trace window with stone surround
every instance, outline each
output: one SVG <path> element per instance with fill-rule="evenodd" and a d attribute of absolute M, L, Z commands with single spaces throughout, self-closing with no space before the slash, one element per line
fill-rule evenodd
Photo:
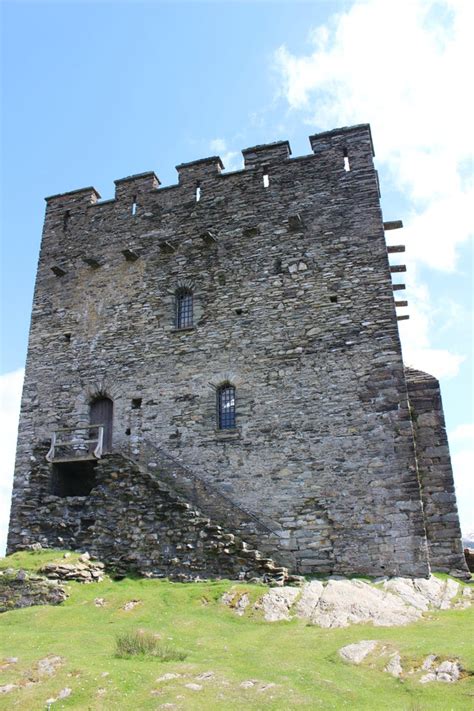
<path fill-rule="evenodd" d="M 189 328 L 193 326 L 193 294 L 190 288 L 181 288 L 176 291 L 175 312 L 175 328 Z"/>
<path fill-rule="evenodd" d="M 229 383 L 223 383 L 217 390 L 217 412 L 218 428 L 221 430 L 235 429 L 236 425 L 236 410 L 235 406 L 236 396 L 236 391 L 234 386 Z"/>

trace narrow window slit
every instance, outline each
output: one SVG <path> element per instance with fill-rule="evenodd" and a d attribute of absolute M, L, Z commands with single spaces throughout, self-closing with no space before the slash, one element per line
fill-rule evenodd
<path fill-rule="evenodd" d="M 346 147 L 345 146 L 343 150 L 344 162 L 344 169 L 347 173 L 348 172 L 351 170 L 350 165 L 350 163 L 348 155 L 348 151 Z"/>
<path fill-rule="evenodd" d="M 270 183 L 269 176 L 268 172 L 264 172 L 263 177 L 263 186 L 264 188 L 268 188 Z"/>
<path fill-rule="evenodd" d="M 64 336 L 66 342 L 69 343 L 71 342 L 71 333 L 67 332 L 69 333 L 65 333 Z"/>
<path fill-rule="evenodd" d="M 131 207 L 131 212 L 132 216 L 135 216 L 137 211 L 137 208 L 136 195 L 133 199 Z"/>
<path fill-rule="evenodd" d="M 196 185 L 195 199 L 197 203 L 198 202 L 199 202 L 201 198 L 201 187 L 199 181 Z"/>
<path fill-rule="evenodd" d="M 65 232 L 67 231 L 70 217 L 70 211 L 68 210 L 66 210 L 63 215 L 63 231 Z"/>
<path fill-rule="evenodd" d="M 132 401 L 132 409 L 140 409 L 142 404 L 142 398 L 133 398 Z"/>

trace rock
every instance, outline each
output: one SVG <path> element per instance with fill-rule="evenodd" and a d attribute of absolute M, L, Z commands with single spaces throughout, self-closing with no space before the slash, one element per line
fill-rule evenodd
<path fill-rule="evenodd" d="M 106 602 L 104 598 L 95 598 L 94 603 L 96 607 L 101 607 L 105 606 Z"/>
<path fill-rule="evenodd" d="M 325 628 L 344 627 L 353 624 L 370 622 L 376 626 L 384 626 L 405 625 L 418 619 L 421 615 L 420 611 L 407 605 L 395 595 L 379 590 L 360 580 L 330 580 L 322 592 L 317 605 L 312 612 L 310 619 L 311 623 Z"/>
<path fill-rule="evenodd" d="M 67 687 L 65 688 L 63 688 L 59 693 L 57 699 L 59 700 L 64 699 L 70 696 L 72 692 L 72 689 Z"/>
<path fill-rule="evenodd" d="M 204 672 L 197 676 L 196 679 L 199 680 L 206 680 L 210 679 L 214 677 L 214 672 L 210 671 L 206 672 Z"/>
<path fill-rule="evenodd" d="M 425 661 L 422 666 L 423 671 L 428 668 L 432 670 L 420 678 L 419 682 L 423 684 L 434 681 L 445 683 L 453 683 L 459 680 L 461 673 L 461 667 L 457 661 L 447 660 L 444 661 L 437 666 L 433 668 L 433 656 L 435 660 L 437 658 L 433 655 L 431 655 Z M 430 661 L 431 667 L 426 667 L 429 659 Z"/>
<path fill-rule="evenodd" d="M 57 579 L 67 581 L 73 580 L 84 583 L 99 582 L 103 580 L 104 568 L 104 564 L 98 561 L 91 561 L 88 553 L 84 553 L 76 563 L 52 562 L 43 566 L 39 571 L 51 579 Z"/>
<path fill-rule="evenodd" d="M 252 688 L 255 684 L 255 682 L 251 680 L 248 680 L 241 682 L 240 685 L 241 688 Z"/>
<path fill-rule="evenodd" d="M 420 678 L 419 682 L 422 684 L 428 683 L 436 680 L 436 674 L 432 672 L 429 673 Z"/>
<path fill-rule="evenodd" d="M 445 681 L 457 681 L 460 677 L 461 670 L 459 665 L 457 662 L 446 660 L 439 665 L 436 670 L 437 676 L 443 675 L 447 675 L 450 679 L 442 679 Z"/>
<path fill-rule="evenodd" d="M 399 653 L 397 651 L 390 659 L 385 668 L 385 671 L 389 673 L 395 677 L 400 677 L 403 671 L 401 664 L 401 658 Z"/>
<path fill-rule="evenodd" d="M 190 682 L 192 683 L 189 683 L 185 684 L 185 687 L 194 691 L 201 691 L 203 687 L 202 686 L 202 685 L 197 684 Z"/>
<path fill-rule="evenodd" d="M 289 620 L 290 616 L 289 611 L 292 605 L 300 594 L 300 590 L 288 586 L 284 586 L 280 588 L 271 588 L 255 605 L 255 609 L 262 609 L 263 611 L 265 620 L 271 622 L 285 620 Z"/>
<path fill-rule="evenodd" d="M 371 640 L 363 640 L 360 642 L 347 645 L 339 650 L 339 654 L 345 661 L 356 664 L 360 664 L 365 659 L 367 655 L 373 652 L 377 646 L 377 641 Z"/>
<path fill-rule="evenodd" d="M 156 680 L 157 683 L 164 682 L 179 678 L 181 677 L 181 675 L 177 673 L 171 673 L 171 672 L 163 675 L 157 679 Z"/>
<path fill-rule="evenodd" d="M 20 577 L 14 569 L 10 575 L 5 571 L 0 577 L 0 612 L 6 612 L 10 610 L 44 604 L 56 605 L 62 603 L 68 596 L 65 589 L 56 583 L 37 575 L 31 574 L 26 571 L 22 571 Z"/>
<path fill-rule="evenodd" d="M 319 581 L 313 580 L 303 586 L 300 599 L 298 601 L 295 606 L 295 612 L 298 617 L 310 619 L 312 614 L 318 603 L 324 588 L 323 584 Z"/>
<path fill-rule="evenodd" d="M 431 669 L 434 662 L 437 658 L 437 655 L 433 654 L 430 654 L 424 661 L 422 665 L 421 669 L 427 671 Z"/>
<path fill-rule="evenodd" d="M 129 611 L 133 609 L 142 602 L 139 600 L 132 600 L 125 603 L 125 605 L 121 608 L 125 611 Z"/>
<path fill-rule="evenodd" d="M 0 694 L 4 694 L 9 693 L 19 687 L 15 684 L 11 683 L 1 686 L 0 687 Z"/>
<path fill-rule="evenodd" d="M 243 593 L 241 594 L 237 591 L 229 591 L 222 596 L 221 601 L 226 605 L 233 609 L 236 614 L 240 616 L 244 616 L 245 610 L 248 606 L 250 601 L 247 593 Z"/>
<path fill-rule="evenodd" d="M 384 589 L 389 591 L 398 595 L 408 604 L 422 611 L 426 611 L 431 607 L 438 609 L 449 609 L 451 606 L 451 601 L 459 592 L 460 588 L 460 584 L 450 579 L 444 581 L 432 576 L 428 579 L 393 578 L 384 583 Z"/>
<path fill-rule="evenodd" d="M 39 676 L 50 676 L 54 675 L 61 665 L 62 665 L 63 661 L 61 657 L 53 655 L 50 655 L 38 661 L 37 665 L 36 665 Z"/>

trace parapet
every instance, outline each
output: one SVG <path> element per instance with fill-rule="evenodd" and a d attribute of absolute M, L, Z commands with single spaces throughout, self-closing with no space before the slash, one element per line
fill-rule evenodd
<path fill-rule="evenodd" d="M 277 170 L 280 165 L 297 165 L 299 161 L 316 160 L 322 171 L 333 171 L 341 176 L 352 171 L 357 175 L 358 170 L 373 169 L 373 158 L 374 152 L 369 123 L 339 128 L 309 136 L 312 154 L 291 159 L 291 148 L 288 141 L 284 140 L 243 149 L 244 169 L 222 175 L 224 165 L 218 155 L 176 165 L 179 178 L 177 186 L 160 187 L 160 180 L 153 171 L 146 172 L 115 180 L 115 201 L 121 201 L 132 206 L 132 215 L 136 205 L 140 206 L 140 196 L 155 192 L 159 193 L 170 188 L 198 191 L 205 185 L 204 194 L 210 194 L 209 187 L 218 180 L 235 176 L 235 180 L 256 170 Z M 49 209 L 83 207 L 94 205 L 100 198 L 99 193 L 92 187 L 86 188 L 46 198 Z"/>
<path fill-rule="evenodd" d="M 245 168 L 253 168 L 267 166 L 273 163 L 288 159 L 291 154 L 291 149 L 288 141 L 279 141 L 271 143 L 259 145 L 242 150 Z"/>

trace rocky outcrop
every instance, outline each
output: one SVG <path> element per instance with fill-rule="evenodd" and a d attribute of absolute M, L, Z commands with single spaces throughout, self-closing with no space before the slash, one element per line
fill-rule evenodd
<path fill-rule="evenodd" d="M 378 659 L 388 659 L 384 667 L 384 671 L 397 678 L 403 678 L 411 676 L 417 677 L 419 683 L 424 684 L 435 681 L 439 682 L 452 683 L 458 681 L 464 673 L 458 659 L 446 659 L 441 661 L 436 654 L 431 654 L 421 663 L 415 664 L 411 662 L 406 670 L 402 667 L 402 657 L 398 651 L 394 651 L 379 641 L 373 640 L 363 640 L 359 642 L 347 645 L 339 650 L 339 656 L 346 662 L 357 665 L 364 663 L 370 663 L 370 658 L 374 661 Z"/>
<path fill-rule="evenodd" d="M 350 580 L 341 578 L 324 581 L 311 581 L 298 588 L 287 586 L 267 591 L 254 605 L 254 609 L 262 611 L 265 620 L 269 622 L 288 620 L 296 617 L 306 620 L 311 624 L 324 628 L 346 627 L 352 624 L 371 624 L 382 627 L 405 625 L 416 621 L 422 617 L 423 613 L 433 609 L 465 608 L 471 604 L 471 589 L 451 579 L 441 580 L 433 576 L 429 580 L 397 578 L 390 579 L 374 584 L 355 579 Z M 239 600 L 239 591 L 234 589 L 222 598 L 222 602 L 241 614 L 245 613 L 245 608 Z"/>
<path fill-rule="evenodd" d="M 6 569 L 5 571 L 0 571 L 0 612 L 6 612 L 10 610 L 38 605 L 57 605 L 63 602 L 68 596 L 63 586 L 44 577 L 29 573 L 23 570 Z"/>

